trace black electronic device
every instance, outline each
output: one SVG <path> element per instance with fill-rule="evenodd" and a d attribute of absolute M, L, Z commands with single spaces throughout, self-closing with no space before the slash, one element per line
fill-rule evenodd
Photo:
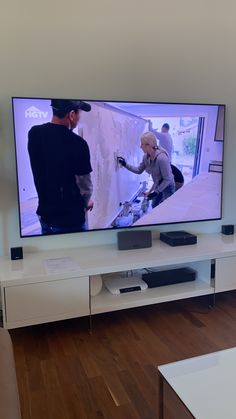
<path fill-rule="evenodd" d="M 23 259 L 23 248 L 21 247 L 12 247 L 10 250 L 11 256 L 11 260 L 16 260 Z"/>
<path fill-rule="evenodd" d="M 118 232 L 117 237 L 118 249 L 121 250 L 139 249 L 143 248 L 147 248 L 152 246 L 152 235 L 150 230 L 141 230 L 137 231 L 128 231 Z"/>
<path fill-rule="evenodd" d="M 120 291 L 121 295 L 122 293 L 126 293 L 136 291 L 141 291 L 141 287 L 139 286 L 135 286 L 133 287 L 129 287 L 121 289 Z"/>
<path fill-rule="evenodd" d="M 151 272 L 146 273 L 142 275 L 142 279 L 146 282 L 149 288 L 151 288 L 169 285 L 185 282 L 194 281 L 196 278 L 196 271 L 191 268 L 187 267 L 182 267 L 184 268 L 170 269 L 161 271 Z"/>
<path fill-rule="evenodd" d="M 197 243 L 197 236 L 193 234 L 189 233 L 185 231 L 169 231 L 171 232 L 166 232 L 160 233 L 160 240 L 170 245 L 171 246 L 175 246 L 192 245 Z"/>
<path fill-rule="evenodd" d="M 234 234 L 234 225 L 222 225 L 222 226 L 221 230 L 222 234 L 226 235 L 230 235 Z"/>

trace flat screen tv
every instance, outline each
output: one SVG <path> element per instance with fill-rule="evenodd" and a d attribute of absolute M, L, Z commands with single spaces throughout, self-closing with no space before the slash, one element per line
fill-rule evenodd
<path fill-rule="evenodd" d="M 88 100 L 13 97 L 12 102 L 13 108 L 20 228 L 21 237 L 74 232 L 124 228 L 220 219 L 222 215 L 222 186 L 225 106 L 220 104 L 155 103 Z"/>

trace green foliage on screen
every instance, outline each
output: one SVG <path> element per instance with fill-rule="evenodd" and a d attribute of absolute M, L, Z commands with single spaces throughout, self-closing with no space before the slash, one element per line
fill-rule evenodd
<path fill-rule="evenodd" d="M 193 155 L 195 154 L 196 144 L 196 138 L 194 137 L 188 137 L 183 140 L 183 147 L 185 154 L 189 155 Z"/>

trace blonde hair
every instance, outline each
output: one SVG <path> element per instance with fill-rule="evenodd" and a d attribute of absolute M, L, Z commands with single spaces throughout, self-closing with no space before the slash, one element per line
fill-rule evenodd
<path fill-rule="evenodd" d="M 156 137 L 153 132 L 147 131 L 149 132 L 144 133 L 141 137 L 141 143 L 144 144 L 150 145 L 152 148 L 156 149 L 160 148 L 158 146 Z"/>

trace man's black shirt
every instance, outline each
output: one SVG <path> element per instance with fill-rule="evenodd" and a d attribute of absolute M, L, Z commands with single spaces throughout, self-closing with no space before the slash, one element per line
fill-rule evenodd
<path fill-rule="evenodd" d="M 65 126 L 51 123 L 35 126 L 31 128 L 28 134 L 28 149 L 35 185 L 38 195 L 39 200 L 37 212 L 41 217 L 44 222 L 62 227 L 82 225 L 85 221 L 85 206 L 84 201 L 76 184 L 75 175 L 84 175 L 89 174 L 92 170 L 90 162 L 90 155 L 89 148 L 85 140 L 74 133 Z"/>

